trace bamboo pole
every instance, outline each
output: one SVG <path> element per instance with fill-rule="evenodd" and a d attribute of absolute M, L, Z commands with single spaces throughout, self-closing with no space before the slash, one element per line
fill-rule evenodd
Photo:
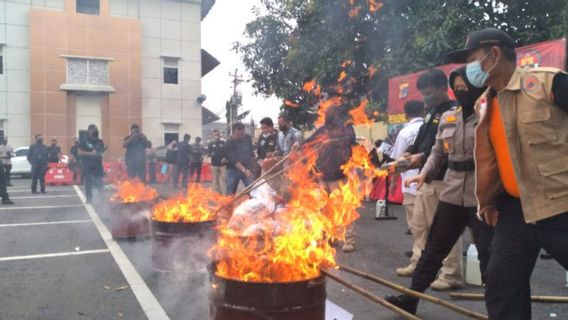
<path fill-rule="evenodd" d="M 485 320 L 489 318 L 486 315 L 480 314 L 469 310 L 436 297 L 415 291 L 389 281 L 370 274 L 365 272 L 360 271 L 349 267 L 343 266 L 339 266 L 340 270 L 343 270 L 347 272 L 377 283 L 380 284 L 407 295 L 434 303 L 449 309 L 473 319 Z"/>
<path fill-rule="evenodd" d="M 531 302 L 548 303 L 568 303 L 568 296 L 542 296 L 536 295 L 531 297 Z M 450 297 L 455 299 L 472 300 L 484 300 L 485 298 L 484 294 L 470 293 L 462 293 L 452 292 L 449 293 Z"/>
<path fill-rule="evenodd" d="M 332 279 L 344 286 L 360 294 L 370 300 L 383 306 L 401 316 L 406 319 L 415 320 L 421 320 L 418 317 L 388 302 L 381 297 L 374 295 L 366 290 L 355 285 L 329 272 L 325 270 L 320 271 L 328 277 Z"/>

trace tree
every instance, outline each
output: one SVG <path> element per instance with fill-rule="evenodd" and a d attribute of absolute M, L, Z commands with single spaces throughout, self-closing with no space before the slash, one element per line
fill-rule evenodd
<path fill-rule="evenodd" d="M 262 0 L 262 7 L 255 9 L 256 19 L 247 25 L 245 32 L 246 40 L 235 44 L 235 50 L 242 54 L 243 62 L 251 73 L 257 93 L 269 96 L 273 94 L 299 107 L 291 109 L 296 125 L 310 128 L 317 102 L 301 88 L 305 82 L 314 79 L 320 83 L 324 92 L 334 87 L 341 72 L 345 71 L 358 82 L 352 93 L 358 96 L 371 98 L 367 111 L 384 110 L 386 106 L 388 83 L 390 77 L 446 63 L 446 54 L 450 51 L 462 47 L 468 32 L 488 26 L 498 27 L 508 32 L 516 39 L 519 46 L 562 36 L 567 32 L 568 1 L 562 0 L 531 1 L 459 0 L 436 1 L 432 0 L 383 0 L 384 6 L 377 11 L 370 5 L 374 0 Z M 374 77 L 370 77 L 370 69 L 373 65 L 378 71 Z M 345 69 L 341 66 L 346 60 L 351 62 Z"/>

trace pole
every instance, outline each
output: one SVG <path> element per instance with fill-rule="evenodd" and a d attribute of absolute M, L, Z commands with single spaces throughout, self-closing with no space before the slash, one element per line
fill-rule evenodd
<path fill-rule="evenodd" d="M 532 296 L 531 299 L 532 302 L 549 303 L 568 303 L 568 297 L 564 296 Z M 485 298 L 484 294 L 468 293 L 464 293 L 452 292 L 448 294 L 454 299 L 473 300 L 484 300 Z"/>

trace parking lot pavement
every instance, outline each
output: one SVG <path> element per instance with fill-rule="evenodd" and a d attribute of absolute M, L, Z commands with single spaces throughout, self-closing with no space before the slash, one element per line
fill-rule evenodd
<path fill-rule="evenodd" d="M 12 206 L 0 206 L 0 319 L 58 319 L 146 319 L 146 314 L 132 291 L 126 278 L 116 262 L 112 251 L 107 244 L 77 193 L 72 186 L 47 187 L 48 194 L 31 195 L 28 180 L 12 179 L 15 186 L 8 189 L 11 197 L 16 204 Z"/>

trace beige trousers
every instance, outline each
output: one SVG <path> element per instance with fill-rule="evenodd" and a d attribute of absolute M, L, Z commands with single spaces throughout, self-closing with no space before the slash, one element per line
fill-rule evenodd
<path fill-rule="evenodd" d="M 213 179 L 213 190 L 220 194 L 226 194 L 226 184 L 225 180 L 226 172 L 226 166 L 221 166 L 219 167 L 215 166 L 211 166 L 212 173 Z"/>
<path fill-rule="evenodd" d="M 441 181 L 433 181 L 432 183 L 423 185 L 421 189 L 417 191 L 414 207 L 411 219 L 411 231 L 414 237 L 413 254 L 411 258 L 411 263 L 416 265 L 425 246 L 430 229 L 432 224 L 435 211 L 439 201 L 439 194 L 445 187 L 445 183 Z M 462 249 L 462 238 L 460 237 L 448 255 L 444 260 L 442 265 L 440 278 L 444 280 L 455 281 L 463 281 L 462 264 L 463 266 Z"/>
<path fill-rule="evenodd" d="M 408 193 L 404 193 L 403 196 L 403 207 L 405 212 L 407 224 L 408 228 L 411 229 L 411 219 L 414 209 L 415 202 L 416 196 L 413 194 Z"/>

